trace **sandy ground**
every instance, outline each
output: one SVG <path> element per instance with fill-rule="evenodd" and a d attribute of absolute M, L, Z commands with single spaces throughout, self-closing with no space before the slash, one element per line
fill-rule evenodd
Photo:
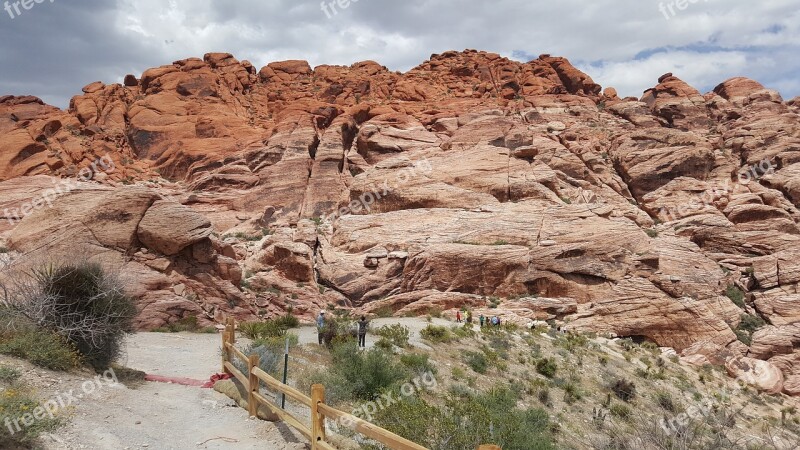
<path fill-rule="evenodd" d="M 141 448 L 160 449 L 306 449 L 305 441 L 284 425 L 248 419 L 246 411 L 235 406 L 231 400 L 213 390 L 160 383 L 147 383 L 132 390 L 120 384 L 114 386 L 101 382 L 92 394 L 76 399 L 69 424 L 44 439 L 46 449 L 132 449 Z M 127 357 L 121 362 L 126 366 L 153 374 L 199 379 L 203 380 L 220 370 L 220 335 L 147 333 L 139 333 L 130 338 L 127 345 Z M 72 390 L 83 393 L 81 378 L 63 382 L 50 392 L 51 397 Z"/>

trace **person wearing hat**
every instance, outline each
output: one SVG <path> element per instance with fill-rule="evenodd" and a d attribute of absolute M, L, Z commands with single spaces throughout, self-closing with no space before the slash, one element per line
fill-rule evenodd
<path fill-rule="evenodd" d="M 319 314 L 317 318 L 318 340 L 319 345 L 323 345 L 323 332 L 325 325 L 325 312 L 324 310 L 319 313 Z"/>

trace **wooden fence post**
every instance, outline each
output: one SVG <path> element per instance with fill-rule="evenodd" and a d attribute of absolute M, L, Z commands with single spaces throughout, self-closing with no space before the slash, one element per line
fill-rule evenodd
<path fill-rule="evenodd" d="M 312 433 L 312 450 L 318 449 L 317 442 L 325 442 L 325 435 L 324 416 L 319 412 L 318 403 L 325 403 L 325 389 L 323 385 L 315 384 L 312 387 L 311 399 L 312 398 L 311 406 L 312 424 L 311 435 Z"/>
<path fill-rule="evenodd" d="M 225 364 L 230 359 L 228 350 L 227 345 L 229 337 L 229 328 L 227 325 L 222 332 L 222 349 L 221 353 L 222 363 L 222 368 L 221 373 L 231 375 L 230 371 L 227 368 Z"/>
<path fill-rule="evenodd" d="M 502 450 L 501 447 L 500 447 L 496 445 L 482 445 L 480 446 L 479 446 L 478 450 Z"/>
<path fill-rule="evenodd" d="M 251 417 L 258 417 L 258 413 L 259 405 L 255 395 L 259 392 L 260 386 L 260 379 L 255 375 L 254 370 L 255 368 L 259 367 L 259 356 L 254 354 L 249 356 L 248 363 L 249 376 L 248 397 L 248 412 Z"/>

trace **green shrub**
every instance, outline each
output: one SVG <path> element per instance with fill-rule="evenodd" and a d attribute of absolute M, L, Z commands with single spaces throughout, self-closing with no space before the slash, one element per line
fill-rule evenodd
<path fill-rule="evenodd" d="M 383 306 L 374 311 L 375 315 L 380 318 L 388 318 L 392 317 L 394 313 L 393 309 L 389 306 Z"/>
<path fill-rule="evenodd" d="M 39 401 L 35 399 L 30 390 L 23 386 L 13 385 L 0 393 L 0 414 L 11 421 L 0 427 L 0 448 L 9 449 L 38 448 L 36 441 L 41 434 L 54 431 L 63 423 L 59 417 L 51 417 L 45 414 L 41 419 L 34 420 L 31 426 L 25 426 L 20 419 L 25 416 L 29 417 L 41 406 Z M 13 419 L 18 419 L 19 430 L 14 423 Z"/>
<path fill-rule="evenodd" d="M 287 329 L 291 329 L 299 327 L 300 323 L 299 319 L 295 316 L 294 316 L 290 310 L 287 314 L 276 319 L 275 318 L 275 322 L 281 327 Z"/>
<path fill-rule="evenodd" d="M 557 371 L 557 361 L 553 358 L 541 358 L 536 363 L 536 368 L 537 372 L 544 376 L 548 378 L 553 378 Z"/>
<path fill-rule="evenodd" d="M 366 351 L 359 351 L 356 341 L 336 342 L 331 347 L 332 364 L 324 370 L 319 372 L 308 381 L 322 383 L 326 388 L 327 400 L 334 405 L 365 401 L 371 401 L 388 391 L 397 392 L 401 384 L 411 378 L 411 371 L 398 361 L 394 355 L 378 348 L 373 348 Z"/>
<path fill-rule="evenodd" d="M 517 407 L 518 397 L 511 389 L 503 388 L 476 395 L 468 395 L 452 396 L 446 400 L 444 405 L 433 405 L 418 397 L 405 398 L 380 411 L 375 419 L 376 424 L 433 450 L 467 449 L 471 450 L 484 443 L 495 443 L 505 450 L 548 450 L 556 448 L 551 435 L 551 423 L 547 412 L 539 408 L 521 409 Z"/>
<path fill-rule="evenodd" d="M 400 362 L 415 374 L 420 375 L 427 373 L 436 374 L 437 371 L 434 365 L 430 362 L 429 355 L 418 353 L 408 353 L 400 356 Z"/>
<path fill-rule="evenodd" d="M 238 329 L 247 338 L 254 340 L 273 338 L 280 338 L 286 335 L 289 328 L 284 320 L 267 320 L 260 322 L 244 322 L 239 325 Z"/>
<path fill-rule="evenodd" d="M 99 370 L 108 368 L 120 353 L 125 334 L 132 331 L 133 319 L 137 312 L 134 301 L 126 295 L 120 281 L 106 272 L 100 265 L 89 263 L 75 263 L 77 264 L 50 265 L 32 271 L 25 280 L 12 287 L 11 304 L 40 328 L 56 333 L 72 344 L 90 365 Z"/>
<path fill-rule="evenodd" d="M 259 358 L 259 368 L 274 377 L 279 378 L 283 371 L 286 340 L 288 339 L 290 349 L 297 346 L 299 341 L 299 336 L 289 333 L 281 336 L 261 337 L 255 340 L 242 351 L 246 355 L 257 355 Z M 243 374 L 248 374 L 247 364 L 236 357 L 234 364 Z"/>
<path fill-rule="evenodd" d="M 470 368 L 477 373 L 481 374 L 485 374 L 488 370 L 489 361 L 484 353 L 480 352 L 475 352 L 469 351 L 464 353 L 463 357 L 464 361 Z"/>
<path fill-rule="evenodd" d="M 72 369 L 79 366 L 81 362 L 81 357 L 71 344 L 55 333 L 31 328 L 26 330 L 7 333 L 0 337 L 0 353 L 27 360 L 34 364 L 51 370 L 64 371 Z"/>
<path fill-rule="evenodd" d="M 15 368 L 8 366 L 0 366 L 0 382 L 11 383 L 17 381 L 22 375 L 20 371 Z"/>
<path fill-rule="evenodd" d="M 740 308 L 744 308 L 745 306 L 744 297 L 744 293 L 741 289 L 734 285 L 729 285 L 726 289 L 725 294 L 734 304 Z"/>
<path fill-rule="evenodd" d="M 409 346 L 410 332 L 409 328 L 399 324 L 394 324 L 390 325 L 386 325 L 375 331 L 375 334 L 385 339 L 392 344 L 401 348 L 405 348 Z"/>
<path fill-rule="evenodd" d="M 442 326 L 436 326 L 430 324 L 420 332 L 421 337 L 426 340 L 432 343 L 443 343 L 450 342 L 453 338 L 452 333 L 446 327 Z"/>

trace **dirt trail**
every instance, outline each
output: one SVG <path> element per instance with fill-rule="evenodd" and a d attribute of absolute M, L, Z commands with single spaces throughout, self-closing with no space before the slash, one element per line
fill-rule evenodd
<path fill-rule="evenodd" d="M 178 449 L 306 449 L 305 441 L 283 424 L 250 420 L 245 410 L 237 407 L 227 397 L 212 390 L 151 382 L 134 389 L 119 385 L 113 386 L 105 385 L 75 402 L 72 417 L 68 424 L 45 440 L 45 449 L 128 449 L 145 448 L 163 450 Z M 219 335 L 147 333 L 140 333 L 130 337 L 127 346 L 127 357 L 121 362 L 126 366 L 152 374 L 200 379 L 207 379 L 212 374 L 219 371 Z M 81 393 L 81 380 L 70 380 L 57 388 L 65 392 L 72 389 Z M 54 395 L 61 391 L 56 390 L 49 395 Z"/>
<path fill-rule="evenodd" d="M 111 385 L 105 384 L 90 395 L 84 395 L 73 403 L 68 424 L 53 434 L 45 437 L 44 448 L 48 450 L 77 449 L 91 449 L 108 450 L 145 448 L 162 450 L 205 449 L 253 449 L 286 450 L 307 448 L 305 439 L 284 424 L 250 420 L 245 410 L 238 407 L 229 398 L 210 389 L 149 382 L 132 389 L 121 384 Z M 120 361 L 122 365 L 156 375 L 207 380 L 211 375 L 220 371 L 220 338 L 219 334 L 157 333 L 138 333 L 128 338 L 126 356 Z M 429 324 L 424 319 L 412 318 L 372 320 L 371 330 L 397 322 L 410 328 L 412 345 L 426 347 L 418 333 Z M 82 383 L 88 379 L 85 375 L 73 374 L 67 376 L 56 375 L 61 382 L 41 392 L 46 399 L 73 390 L 80 394 Z M 316 330 L 312 325 L 291 331 L 299 335 L 301 344 L 315 344 L 317 340 Z M 372 347 L 377 339 L 373 332 L 367 335 L 367 346 Z M 434 318 L 433 324 L 452 326 L 452 322 Z"/>

